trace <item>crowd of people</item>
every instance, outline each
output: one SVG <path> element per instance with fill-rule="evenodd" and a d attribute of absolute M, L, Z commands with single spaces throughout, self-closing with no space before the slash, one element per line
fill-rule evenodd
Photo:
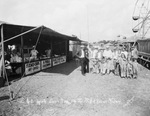
<path fill-rule="evenodd" d="M 102 47 L 92 47 L 86 46 L 88 47 L 82 46 L 81 45 L 81 49 L 79 52 L 78 51 L 76 56 L 80 59 L 81 69 L 82 74 L 84 75 L 89 72 L 92 73 L 104 75 L 112 73 L 116 75 L 121 77 L 122 78 L 137 78 L 138 74 L 137 75 L 138 69 L 137 63 L 138 55 L 138 51 L 136 47 L 135 47 L 130 50 L 128 50 L 124 47 L 113 46 L 113 47 L 108 46 Z"/>

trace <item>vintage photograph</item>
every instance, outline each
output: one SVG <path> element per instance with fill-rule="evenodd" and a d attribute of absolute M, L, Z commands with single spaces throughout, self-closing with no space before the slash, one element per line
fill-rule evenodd
<path fill-rule="evenodd" d="M 0 116 L 150 116 L 150 0 L 0 0 Z"/>

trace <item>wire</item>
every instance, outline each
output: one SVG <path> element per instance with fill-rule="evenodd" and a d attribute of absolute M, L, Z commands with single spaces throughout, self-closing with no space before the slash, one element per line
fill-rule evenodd
<path fill-rule="evenodd" d="M 134 7 L 133 15 L 131 16 L 134 16 L 135 11 L 137 7 L 136 7 L 139 0 L 137 0 Z"/>
<path fill-rule="evenodd" d="M 8 85 L 9 95 L 11 99 L 10 100 L 14 99 L 13 98 L 12 93 L 10 87 L 9 81 L 8 80 L 8 76 L 6 71 L 6 67 L 4 71 L 5 71 L 5 77 Z"/>

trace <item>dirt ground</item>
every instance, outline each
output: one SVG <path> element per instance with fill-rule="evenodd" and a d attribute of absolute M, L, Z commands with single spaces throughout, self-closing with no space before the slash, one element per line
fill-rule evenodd
<path fill-rule="evenodd" d="M 150 116 L 150 71 L 146 69 L 139 65 L 139 75 L 137 79 L 123 79 L 117 76 L 114 76 L 113 74 L 101 76 L 100 74 L 86 74 L 86 76 L 81 75 L 80 69 L 74 61 L 66 63 L 46 70 L 37 74 L 25 77 L 21 79 L 15 81 L 11 83 L 10 88 L 14 95 L 15 99 L 9 102 L 9 92 L 7 86 L 0 89 L 0 116 L 5 113 L 5 116 Z"/>

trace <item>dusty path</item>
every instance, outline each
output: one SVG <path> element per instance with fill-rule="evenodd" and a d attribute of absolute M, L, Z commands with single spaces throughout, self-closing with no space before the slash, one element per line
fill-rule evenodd
<path fill-rule="evenodd" d="M 138 79 L 122 79 L 112 74 L 103 76 L 95 74 L 88 74 L 85 76 L 80 75 L 80 67 L 77 68 L 74 62 L 70 62 L 45 71 L 34 75 L 23 78 L 20 80 L 12 83 L 11 88 L 16 96 L 16 100 L 12 101 L 12 107 L 6 98 L 6 100 L 0 100 L 1 106 L 1 111 L 5 111 L 7 116 L 19 116 L 150 116 L 150 79 L 149 81 L 150 73 L 148 70 L 141 68 L 140 74 Z M 0 97 L 8 95 L 8 91 L 6 87 L 0 89 Z"/>

